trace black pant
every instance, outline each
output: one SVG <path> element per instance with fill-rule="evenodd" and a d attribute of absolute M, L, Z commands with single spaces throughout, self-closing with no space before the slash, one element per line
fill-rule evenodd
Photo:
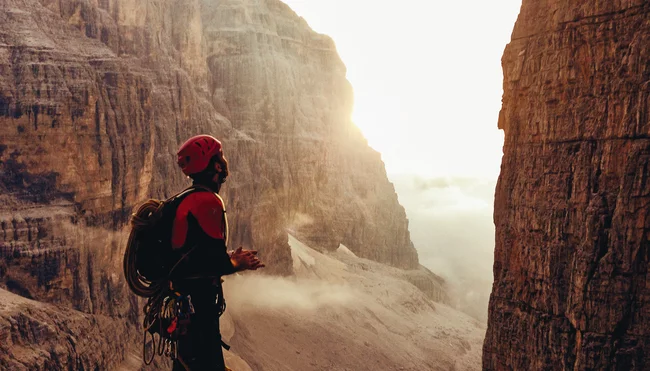
<path fill-rule="evenodd" d="M 172 371 L 224 371 L 225 367 L 221 341 L 221 337 L 219 325 L 219 306 L 215 303 L 218 296 L 218 288 L 209 283 L 192 283 L 178 289 L 181 293 L 190 295 L 195 312 L 191 317 L 185 335 L 181 335 L 178 340 L 178 356 L 179 360 L 175 360 Z"/>

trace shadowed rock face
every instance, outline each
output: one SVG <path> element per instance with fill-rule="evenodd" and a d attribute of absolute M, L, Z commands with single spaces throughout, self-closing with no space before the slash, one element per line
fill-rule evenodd
<path fill-rule="evenodd" d="M 493 290 L 490 302 L 489 323 L 483 351 L 483 369 L 550 369 L 581 370 L 592 369 L 641 370 L 650 367 L 648 266 L 650 253 L 650 3 L 646 1 L 524 1 L 512 38 L 503 56 L 504 96 L 499 125 L 505 132 L 504 156 L 495 201 L 496 243 Z"/>
<path fill-rule="evenodd" d="M 115 370 L 131 344 L 127 341 L 105 341 L 113 338 L 132 339 L 129 323 L 116 321 L 108 316 L 84 314 L 74 310 L 37 302 L 0 290 L 0 322 L 2 343 L 0 347 L 4 354 L 0 358 L 0 369 L 7 370 Z"/>
<path fill-rule="evenodd" d="M 125 288 L 120 265 L 126 240 L 124 226 L 134 206 L 150 197 L 168 197 L 189 184 L 175 165 L 175 151 L 188 136 L 208 132 L 222 139 L 233 171 L 224 190 L 232 228 L 231 245 L 257 248 L 271 273 L 290 274 L 292 261 L 287 243 L 287 228 L 320 250 L 333 250 L 342 243 L 359 256 L 402 268 L 417 269 L 417 255 L 410 240 L 405 213 L 386 174 L 379 154 L 371 149 L 351 120 L 352 91 L 332 40 L 310 30 L 306 23 L 281 2 L 274 0 L 191 1 L 181 0 L 4 0 L 0 1 L 0 263 L 0 287 L 29 298 L 64 305 L 90 314 L 111 316 L 136 325 L 139 305 Z M 135 340 L 118 332 L 108 335 L 107 341 Z"/>

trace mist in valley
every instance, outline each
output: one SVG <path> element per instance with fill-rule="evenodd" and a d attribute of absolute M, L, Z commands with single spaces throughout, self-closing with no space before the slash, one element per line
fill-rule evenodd
<path fill-rule="evenodd" d="M 420 263 L 446 279 L 454 306 L 458 309 L 485 323 L 487 319 L 487 308 L 493 279 L 492 272 L 494 244 L 493 202 L 496 180 L 466 177 L 428 178 L 406 175 L 392 177 L 400 202 L 406 209 L 412 240 L 418 252 Z"/>
<path fill-rule="evenodd" d="M 481 351 L 485 328 L 479 321 L 441 302 L 435 301 L 408 279 L 409 274 L 417 274 L 358 257 L 342 245 L 337 251 L 319 252 L 289 234 L 294 275 L 286 277 L 273 277 L 254 273 L 238 274 L 226 277 L 224 288 L 229 308 L 221 319 L 223 336 L 236 352 L 227 354 L 229 363 L 243 370 L 285 371 L 290 370 L 479 370 Z"/>

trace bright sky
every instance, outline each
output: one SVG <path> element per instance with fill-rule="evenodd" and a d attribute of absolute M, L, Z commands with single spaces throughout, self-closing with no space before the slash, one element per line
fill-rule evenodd
<path fill-rule="evenodd" d="M 315 31 L 329 35 L 334 39 L 339 53 L 348 70 L 347 76 L 354 89 L 355 97 L 354 122 L 361 128 L 372 147 L 381 152 L 389 175 L 412 174 L 428 177 L 464 176 L 494 178 L 498 175 L 502 150 L 503 134 L 496 127 L 501 103 L 502 87 L 501 56 L 510 37 L 522 0 L 502 0 L 496 1 L 474 0 L 459 1 L 421 0 L 283 0 L 310 24 Z"/>

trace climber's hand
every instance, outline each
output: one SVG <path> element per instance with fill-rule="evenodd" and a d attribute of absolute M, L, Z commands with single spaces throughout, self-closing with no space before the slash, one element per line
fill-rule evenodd
<path fill-rule="evenodd" d="M 258 252 L 255 250 L 245 250 L 240 246 L 239 248 L 231 253 L 230 258 L 233 265 L 238 271 L 249 270 L 255 270 L 266 266 L 261 262 L 257 256 L 256 256 Z"/>

